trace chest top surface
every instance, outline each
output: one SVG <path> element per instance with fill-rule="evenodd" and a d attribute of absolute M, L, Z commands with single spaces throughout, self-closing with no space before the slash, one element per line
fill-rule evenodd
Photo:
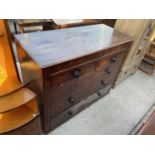
<path fill-rule="evenodd" d="M 131 38 L 107 26 L 102 24 L 86 26 L 64 29 L 58 30 L 54 30 L 38 32 L 28 33 L 15 35 L 15 39 L 20 45 L 34 61 L 36 61 L 41 68 L 43 68 L 59 64 L 68 61 L 88 55 L 95 53 L 99 51 L 103 50 L 120 45 L 127 42 L 131 42 L 132 40 Z"/>

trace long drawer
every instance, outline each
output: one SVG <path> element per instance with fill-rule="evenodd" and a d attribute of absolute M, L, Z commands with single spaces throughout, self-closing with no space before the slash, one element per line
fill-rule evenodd
<path fill-rule="evenodd" d="M 50 98 L 49 103 L 49 108 L 50 116 L 53 117 L 59 113 L 62 112 L 67 109 L 81 101 L 83 99 L 105 87 L 110 84 L 113 84 L 119 71 L 120 65 L 124 62 L 120 60 L 123 59 L 125 55 L 124 51 L 112 57 L 108 57 L 108 58 L 102 60 L 103 64 L 102 66 L 101 61 L 101 60 L 96 62 L 97 65 L 94 66 L 97 66 L 94 71 L 87 74 L 82 73 L 84 75 L 77 78 L 71 79 L 69 79 L 71 80 L 62 84 L 58 87 L 53 87 L 53 83 L 50 83 L 52 81 L 49 81 L 49 98 Z M 112 63 L 103 63 L 115 57 L 117 61 L 116 61 Z M 69 75 L 69 71 L 68 71 L 64 73 L 64 78 L 65 76 L 65 75 Z M 93 64 L 91 69 L 95 69 Z M 84 65 L 81 69 L 86 68 Z"/>
<path fill-rule="evenodd" d="M 50 119 L 50 130 L 52 130 L 58 126 L 59 125 L 63 123 L 77 114 L 84 109 L 90 105 L 95 101 L 96 101 L 109 93 L 110 90 L 112 85 L 109 85 L 107 86 L 96 93 L 95 93 L 91 95 L 87 98 L 83 100 L 77 104 L 68 109 L 54 117 Z"/>

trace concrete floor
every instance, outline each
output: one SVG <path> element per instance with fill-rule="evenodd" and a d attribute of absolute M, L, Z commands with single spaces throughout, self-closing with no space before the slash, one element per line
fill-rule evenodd
<path fill-rule="evenodd" d="M 155 102 L 155 73 L 152 77 L 140 71 L 137 71 L 137 73 L 130 77 L 115 88 L 115 89 L 111 90 L 110 94 L 103 98 L 98 101 L 65 123 L 60 126 L 50 133 L 52 135 L 99 135 L 124 135 L 128 134 L 135 128 L 137 124 L 147 112 L 150 108 Z"/>

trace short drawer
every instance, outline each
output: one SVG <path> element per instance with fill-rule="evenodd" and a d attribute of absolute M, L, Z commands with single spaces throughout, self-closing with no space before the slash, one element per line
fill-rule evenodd
<path fill-rule="evenodd" d="M 95 93 L 91 95 L 87 98 L 83 100 L 77 104 L 68 109 L 54 117 L 50 119 L 50 130 L 52 130 L 56 128 L 58 126 L 71 118 L 77 114 L 81 111 L 86 108 L 90 105 L 95 101 L 96 101 L 102 97 L 108 94 L 111 88 L 111 85 L 109 85 L 99 91 L 98 93 Z"/>
<path fill-rule="evenodd" d="M 70 69 L 62 72 L 55 75 L 51 75 L 49 78 L 51 88 L 52 87 L 58 87 L 62 86 L 67 82 L 69 82 L 73 80 L 83 78 L 81 77 L 87 76 L 93 73 L 97 70 L 100 71 L 104 69 L 105 69 L 105 68 L 109 63 L 109 59 L 102 59 L 100 60 L 94 61 L 89 63 L 83 64 Z"/>
<path fill-rule="evenodd" d="M 115 80 L 116 82 L 117 77 L 120 72 L 122 67 L 121 67 L 123 64 L 125 59 L 126 53 L 125 52 L 119 53 L 114 56 L 117 58 L 117 62 L 115 63 L 111 63 L 106 67 L 105 72 L 105 79 L 107 79 L 107 83 L 114 84 Z"/>

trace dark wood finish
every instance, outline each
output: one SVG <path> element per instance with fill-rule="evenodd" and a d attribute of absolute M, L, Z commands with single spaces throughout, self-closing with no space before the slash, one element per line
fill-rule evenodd
<path fill-rule="evenodd" d="M 122 49 L 124 50 L 116 51 L 118 52 L 114 55 L 103 56 L 97 59 L 95 59 L 91 61 L 86 62 L 86 63 L 73 66 L 68 69 L 65 69 L 61 71 L 55 72 L 57 73 L 52 73 L 53 70 L 48 70 L 48 74 L 47 76 L 49 80 L 50 86 L 54 87 L 58 87 L 64 83 L 70 81 L 81 78 L 81 77 L 91 75 L 95 73 L 95 72 L 99 72 L 103 71 L 109 67 L 109 68 L 113 68 L 118 66 L 114 65 L 120 63 L 121 59 L 123 59 L 125 54 L 121 52 L 124 52 L 122 51 L 127 49 Z M 113 60 L 115 59 L 116 61 Z"/>
<path fill-rule="evenodd" d="M 107 85 L 106 87 L 101 89 L 96 93 L 91 94 L 90 96 L 81 101 L 77 104 L 76 104 L 70 108 L 64 111 L 55 117 L 51 117 L 50 124 L 50 130 L 52 130 L 56 128 L 57 126 L 61 124 L 67 120 L 68 120 L 77 114 L 81 111 L 88 107 L 89 106 L 94 102 L 98 100 L 108 94 L 111 88 L 111 85 Z"/>
<path fill-rule="evenodd" d="M 111 27 L 114 27 L 116 22 L 116 19 L 100 19 L 100 23 L 102 23 Z"/>
<path fill-rule="evenodd" d="M 83 109 L 90 104 L 88 101 L 92 102 L 96 100 L 96 96 L 94 99 L 87 100 L 88 103 L 83 105 L 83 100 L 85 100 L 91 95 L 96 94 L 101 97 L 102 93 L 107 94 L 114 83 L 123 64 L 129 49 L 132 42 L 132 39 L 118 32 L 107 26 L 100 24 L 101 25 L 96 25 L 73 28 L 68 29 L 56 30 L 27 34 L 25 39 L 25 34 L 17 35 L 15 36 L 19 58 L 21 66 L 24 82 L 31 80 L 31 89 L 38 94 L 40 102 L 40 108 L 44 130 L 46 133 L 69 118 L 71 113 L 69 109 L 78 109 L 75 113 Z"/>
<path fill-rule="evenodd" d="M 67 28 L 76 27 L 89 25 L 100 24 L 100 21 L 95 19 L 52 19 L 54 27 L 54 29 L 60 29 Z"/>
<path fill-rule="evenodd" d="M 91 68 L 89 73 L 89 70 L 82 71 L 85 73 L 84 75 L 77 78 L 77 77 L 72 76 L 73 72 L 79 69 L 80 71 L 80 67 L 76 66 L 78 67 L 69 71 L 69 72 L 72 78 L 68 78 L 68 82 L 65 77 L 66 72 L 57 75 L 57 79 L 51 77 L 49 83 L 50 90 L 51 94 L 50 95 L 51 101 L 55 101 L 56 102 L 50 104 L 50 113 L 51 117 L 72 106 L 80 101 L 84 98 L 89 96 L 91 94 L 105 87 L 105 86 L 109 84 L 113 84 L 114 79 L 116 78 L 115 76 L 117 75 L 116 70 L 117 72 L 120 67 L 121 63 L 124 59 L 125 54 L 123 51 L 121 54 L 117 54 L 118 58 L 118 62 L 117 63 L 113 63 L 109 65 L 105 63 L 107 60 L 107 62 L 113 58 L 109 57 L 104 59 L 106 60 L 103 60 L 95 61 L 95 63 L 96 64 L 92 63 L 92 68 Z M 55 85 L 50 82 L 55 81 L 56 81 L 56 85 L 58 80 L 59 84 L 59 85 L 56 86 L 59 88 L 54 87 Z M 90 71 L 94 68 L 96 68 L 92 72 Z M 60 77 L 64 77 L 63 81 L 61 80 L 62 78 Z M 110 74 L 106 71 L 110 71 Z M 103 64 L 100 62 L 104 62 Z"/>
<path fill-rule="evenodd" d="M 16 22 L 15 19 L 13 21 L 15 33 L 16 35 L 18 33 L 17 28 Z"/>
<path fill-rule="evenodd" d="M 16 35 L 16 40 L 22 47 L 37 63 L 40 67 L 41 68 L 45 68 L 53 66 L 61 63 L 70 61 L 74 59 L 81 58 L 85 56 L 89 56 L 92 57 L 96 54 L 101 56 L 114 51 L 118 49 L 117 48 L 121 49 L 121 46 L 132 43 L 131 42 L 131 38 L 119 32 L 112 29 L 107 26 L 100 24 L 101 25 L 97 25 L 81 27 L 67 29 L 63 29 L 59 30 L 34 33 L 30 33 L 25 36 L 24 34 L 22 35 Z"/>
<path fill-rule="evenodd" d="M 116 20 L 117 19 L 52 19 L 53 23 L 54 30 L 55 29 L 69 28 L 73 27 L 84 26 L 88 25 L 101 24 L 101 23 L 107 25 L 111 27 L 114 27 Z"/>
<path fill-rule="evenodd" d="M 21 33 L 25 33 L 25 32 L 24 28 L 28 27 L 32 27 L 41 26 L 43 27 L 43 30 L 49 30 L 53 29 L 53 22 L 49 19 L 16 19 L 15 21 L 14 19 L 14 24 L 16 31 L 17 34 L 17 30 L 16 25 L 18 25 L 20 32 Z"/>
<path fill-rule="evenodd" d="M 150 117 L 148 119 L 142 126 L 139 130 L 137 134 L 142 135 L 155 135 L 155 110 Z"/>

